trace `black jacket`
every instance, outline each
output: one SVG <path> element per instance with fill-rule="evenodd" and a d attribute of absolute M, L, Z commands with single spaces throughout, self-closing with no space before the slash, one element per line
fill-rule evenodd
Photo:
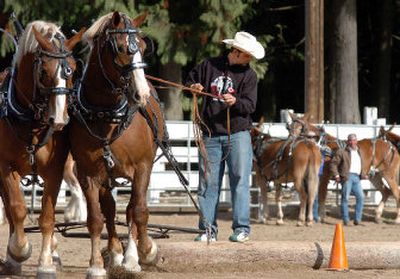
<path fill-rule="evenodd" d="M 233 133 L 250 129 L 252 122 L 250 115 L 255 111 L 257 99 L 257 79 L 256 74 L 248 65 L 244 66 L 240 65 L 229 65 L 227 56 L 221 56 L 213 58 L 208 58 L 198 65 L 190 72 L 186 81 L 186 85 L 189 86 L 194 83 L 201 83 L 204 87 L 203 91 L 217 95 L 227 93 L 233 94 L 236 98 L 236 103 L 231 107 L 230 116 L 231 133 Z M 228 106 L 220 100 L 208 96 L 203 98 L 203 102 L 201 112 L 203 120 L 210 129 L 213 135 L 225 135 L 228 133 L 227 128 L 227 119 L 226 112 Z M 206 135 L 208 131 L 202 128 Z"/>

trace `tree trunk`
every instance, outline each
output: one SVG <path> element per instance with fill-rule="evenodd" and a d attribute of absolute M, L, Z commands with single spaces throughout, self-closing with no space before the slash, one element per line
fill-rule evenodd
<path fill-rule="evenodd" d="M 394 5 L 392 0 L 376 1 L 377 13 L 376 51 L 375 67 L 372 78 L 373 78 L 371 95 L 374 96 L 375 103 L 377 104 L 379 117 L 388 117 L 390 112 L 390 83 L 391 61 L 391 56 L 392 42 L 391 37 L 392 33 Z"/>
<path fill-rule="evenodd" d="M 324 23 L 323 14 L 324 0 L 312 0 L 310 1 L 306 1 L 306 47 L 305 72 L 305 112 L 309 113 L 314 121 L 320 123 L 324 118 L 324 48 L 323 44 L 324 30 Z"/>
<path fill-rule="evenodd" d="M 181 95 L 181 90 L 177 88 L 172 88 L 173 87 L 161 91 L 159 95 L 161 100 L 164 104 L 164 110 L 165 116 L 167 120 L 183 120 L 183 113 Z M 182 83 L 182 66 L 173 62 L 171 62 L 164 65 L 161 65 L 160 70 L 160 74 L 163 79 L 177 83 Z"/>
<path fill-rule="evenodd" d="M 328 74 L 329 84 L 331 121 L 338 123 L 360 123 L 360 115 L 358 91 L 358 75 L 357 42 L 357 21 L 356 0 L 331 0 L 330 17 L 331 34 L 327 34 L 330 41 L 329 65 Z"/>

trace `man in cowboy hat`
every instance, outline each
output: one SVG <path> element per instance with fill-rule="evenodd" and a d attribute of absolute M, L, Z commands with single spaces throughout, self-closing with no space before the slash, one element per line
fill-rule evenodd
<path fill-rule="evenodd" d="M 233 232 L 229 240 L 235 242 L 244 242 L 249 240 L 250 228 L 250 190 L 249 179 L 252 167 L 252 149 L 249 131 L 252 124 L 250 114 L 255 111 L 257 99 L 257 80 L 256 73 L 249 66 L 250 59 L 262 59 L 265 54 L 264 48 L 253 35 L 242 31 L 236 33 L 233 39 L 226 39 L 222 41 L 230 48 L 230 52 L 226 55 L 207 59 L 198 65 L 189 73 L 186 84 L 192 88 L 212 93 L 215 97 L 204 97 L 201 110 L 201 118 L 209 129 L 202 127 L 203 139 L 205 146 L 205 155 L 200 152 L 199 161 L 199 182 L 198 197 L 201 210 L 207 223 L 212 226 L 212 242 L 217 239 L 218 229 L 216 220 L 220 191 L 226 162 L 228 167 L 230 188 L 232 200 L 232 209 L 233 219 L 232 228 Z M 207 234 L 201 234 L 194 239 L 198 241 L 207 241 Z M 200 219 L 199 228 L 204 230 L 206 225 Z"/>

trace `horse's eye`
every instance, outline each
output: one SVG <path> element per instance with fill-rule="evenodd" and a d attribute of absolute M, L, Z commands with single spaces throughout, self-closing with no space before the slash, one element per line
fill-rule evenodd
<path fill-rule="evenodd" d="M 117 49 L 119 53 L 122 53 L 123 51 L 123 46 L 118 46 Z"/>

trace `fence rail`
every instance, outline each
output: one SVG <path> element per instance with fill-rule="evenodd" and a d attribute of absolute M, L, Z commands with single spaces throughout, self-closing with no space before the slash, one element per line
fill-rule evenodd
<path fill-rule="evenodd" d="M 162 157 L 154 164 L 151 176 L 147 200 L 150 209 L 171 210 L 178 211 L 193 210 L 193 206 L 178 178 L 170 166 L 165 157 Z M 198 151 L 193 139 L 193 124 L 188 121 L 167 121 L 167 127 L 169 132 L 172 148 L 172 152 L 178 162 L 183 173 L 189 181 L 189 188 L 196 195 L 198 180 Z M 359 139 L 366 138 L 373 138 L 377 136 L 380 126 L 366 125 L 346 125 L 326 124 L 325 127 L 326 132 L 341 139 L 346 139 L 349 133 L 356 133 Z M 35 210 L 40 209 L 41 189 L 36 187 L 32 197 L 32 187 L 23 187 L 25 192 L 27 205 Z M 269 132 L 272 136 L 284 138 L 288 136 L 285 123 L 264 123 L 264 132 Z M 376 191 L 369 181 L 362 181 L 362 186 L 367 194 L 366 203 L 376 205 L 381 199 L 380 193 Z M 119 209 L 125 208 L 130 190 L 129 186 L 117 188 L 114 194 Z M 223 180 L 223 184 L 220 201 L 223 206 L 230 207 L 229 177 L 225 174 Z M 260 194 L 259 190 L 253 179 L 254 173 L 251 178 L 251 186 L 252 195 L 251 208 L 260 209 Z M 64 181 L 58 199 L 57 207 L 61 209 L 67 204 L 69 197 L 69 189 Z M 298 199 L 292 188 L 289 186 L 287 192 L 292 194 L 291 202 L 297 203 Z M 336 187 L 332 180 L 329 185 L 330 195 L 336 195 Z M 394 127 L 393 132 L 400 134 L 400 127 Z M 158 150 L 157 154 L 160 155 L 162 151 Z"/>

